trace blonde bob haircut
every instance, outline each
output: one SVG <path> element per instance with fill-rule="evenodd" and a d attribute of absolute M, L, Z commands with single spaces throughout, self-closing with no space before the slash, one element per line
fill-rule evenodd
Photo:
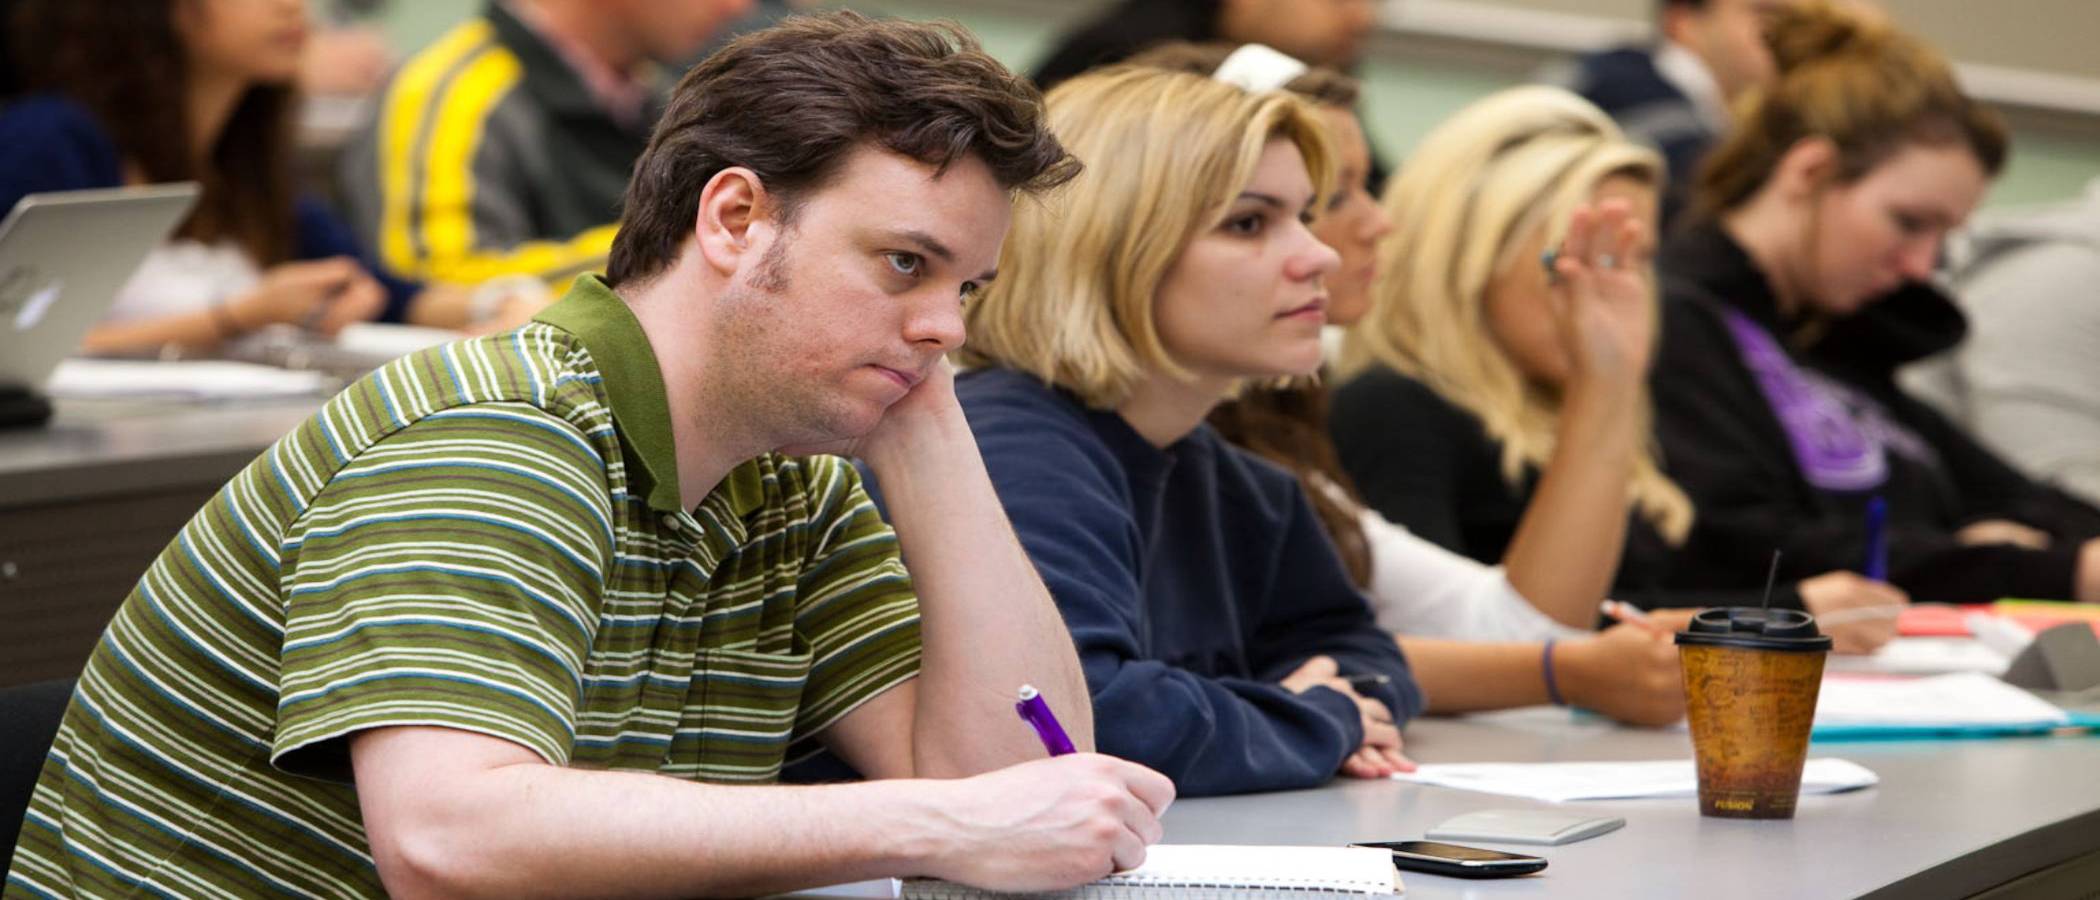
<path fill-rule="evenodd" d="M 1627 177 L 1660 188 L 1665 172 L 1656 153 L 1628 141 L 1607 115 L 1580 97 L 1559 88 L 1532 86 L 1502 91 L 1466 107 L 1426 136 L 1387 190 L 1383 202 L 1396 227 L 1380 248 L 1381 279 L 1374 288 L 1371 311 L 1346 337 L 1342 362 L 1344 377 L 1379 363 L 1425 383 L 1451 403 L 1473 414 L 1502 446 L 1501 473 L 1512 486 L 1519 483 L 1528 467 L 1543 468 L 1553 453 L 1558 399 L 1526 379 L 1489 331 L 1485 300 L 1490 281 L 1512 265 L 1541 265 L 1525 249 L 1559 244 L 1575 211 L 1607 177 Z M 1660 471 L 1651 439 L 1640 449 L 1628 488 L 1629 502 L 1672 543 L 1681 543 L 1691 526 L 1692 508 L 1686 494 Z M 1641 430 L 1648 433 L 1649 405 L 1644 392 Z M 1656 315 L 1651 289 L 1650 316 Z"/>
<path fill-rule="evenodd" d="M 1203 76 L 1124 64 L 1090 72 L 1060 84 L 1045 98 L 1051 131 L 1086 167 L 1071 183 L 1046 196 L 1019 200 L 1002 252 L 999 277 L 965 311 L 968 341 L 955 358 L 964 367 L 1001 366 L 1027 372 L 1101 410 L 1119 407 L 1142 380 L 1156 372 L 1184 380 L 1193 377 L 1163 346 L 1155 323 L 1155 296 L 1168 271 L 1194 238 L 1220 224 L 1272 139 L 1289 140 L 1301 153 L 1322 203 L 1338 169 L 1322 123 L 1311 105 L 1285 91 L 1251 92 Z"/>

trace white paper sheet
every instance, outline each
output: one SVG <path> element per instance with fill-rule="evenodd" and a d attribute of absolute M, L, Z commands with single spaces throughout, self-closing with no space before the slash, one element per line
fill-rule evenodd
<path fill-rule="evenodd" d="M 1427 764 L 1413 772 L 1392 776 L 1398 780 L 1555 802 L 1690 797 L 1697 796 L 1697 775 L 1692 760 L 1662 760 L 1658 761 L 1615 762 Z M 1878 783 L 1878 776 L 1861 765 L 1837 758 L 1808 759 L 1802 781 L 1802 794 L 1826 794 L 1862 788 Z"/>
<path fill-rule="evenodd" d="M 1832 654 L 1826 662 L 1826 672 L 1916 675 L 1931 675 L 1964 672 L 1975 672 L 1993 676 L 2001 674 L 2008 668 L 2010 659 L 1980 640 L 1954 637 L 1899 637 L 1886 644 L 1875 654 L 1861 656 Z"/>
<path fill-rule="evenodd" d="M 52 397 L 83 399 L 128 399 L 161 398 L 188 400 L 251 399 L 319 395 L 330 385 L 326 375 L 310 371 L 294 371 L 256 364 L 222 361 L 179 361 L 171 362 L 75 358 L 60 362 L 44 391 Z"/>
<path fill-rule="evenodd" d="M 1098 884 L 1144 886 L 1228 885 L 1238 887 L 1339 890 L 1385 893 L 1392 891 L 1396 877 L 1389 851 L 1365 848 L 1311 846 L 1172 845 L 1162 844 L 1148 848 L 1145 862 L 1136 869 L 1108 876 Z"/>
<path fill-rule="evenodd" d="M 1959 673 L 1919 678 L 1883 678 L 1829 677 L 1821 685 L 1815 720 L 1818 726 L 2003 726 L 2063 724 L 2070 720 L 2062 709 L 1987 674 Z"/>
<path fill-rule="evenodd" d="M 1388 851 L 1369 848 L 1313 846 L 1159 845 L 1148 848 L 1146 861 L 1136 869 L 1117 873 L 1075 890 L 1028 896 L 1078 900 L 1122 900 L 1129 898 L 1243 897 L 1248 898 L 1386 897 L 1402 890 Z M 903 884 L 903 896 L 912 900 L 969 900 L 1006 896 L 947 882 L 912 880 Z"/>
<path fill-rule="evenodd" d="M 336 335 L 332 347 L 341 352 L 361 355 L 384 361 L 441 344 L 462 339 L 465 335 L 461 332 L 445 329 L 385 323 L 360 322 L 347 325 Z"/>

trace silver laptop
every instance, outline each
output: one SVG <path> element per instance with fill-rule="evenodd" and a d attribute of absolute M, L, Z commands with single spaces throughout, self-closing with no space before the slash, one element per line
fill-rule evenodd
<path fill-rule="evenodd" d="M 198 196 L 197 184 L 188 182 L 142 187 L 40 193 L 25 195 L 0 224 L 0 388 L 39 390 L 62 359 L 77 350 L 86 333 L 112 308 L 118 293 L 145 258 L 185 217 Z"/>

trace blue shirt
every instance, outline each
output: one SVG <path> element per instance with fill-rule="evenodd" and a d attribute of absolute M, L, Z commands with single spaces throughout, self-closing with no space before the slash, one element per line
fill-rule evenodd
<path fill-rule="evenodd" d="M 1294 476 L 1225 442 L 1206 424 L 1164 450 L 1151 445 L 1114 412 L 1086 409 L 1075 397 L 1012 370 L 968 372 L 958 380 L 958 393 L 1006 512 L 1072 632 L 1094 701 L 1098 749 L 1160 770 L 1188 796 L 1310 787 L 1328 781 L 1364 739 L 1356 703 L 1327 687 L 1293 695 L 1278 682 L 1314 655 L 1331 655 L 1348 675 L 1386 674 L 1391 682 L 1367 693 L 1386 704 L 1401 723 L 1419 712 L 1424 700 L 1392 635 L 1378 628 L 1369 604 L 1352 583 Z"/>
<path fill-rule="evenodd" d="M 69 99 L 54 95 L 33 95 L 0 109 L 0 216 L 4 216 L 27 193 L 116 187 L 124 184 L 121 155 L 111 135 L 88 109 Z M 402 322 L 409 304 L 422 285 L 385 275 L 357 243 L 348 228 L 314 197 L 302 197 L 295 205 L 294 259 L 309 261 L 347 255 L 355 258 L 387 289 L 388 301 L 380 320 Z"/>

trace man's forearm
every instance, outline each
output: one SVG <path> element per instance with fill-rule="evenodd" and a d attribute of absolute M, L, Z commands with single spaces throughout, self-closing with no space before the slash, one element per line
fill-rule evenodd
<path fill-rule="evenodd" d="M 1041 755 L 1042 745 L 1012 711 L 1016 689 L 1024 683 L 1039 687 L 1078 749 L 1093 748 L 1092 706 L 1069 632 L 1001 507 L 974 440 L 959 412 L 914 429 L 911 440 L 893 442 L 865 460 L 878 478 L 921 604 L 923 652 L 913 733 L 914 754 L 920 775 L 938 777 L 977 773 Z"/>
<path fill-rule="evenodd" d="M 733 787 L 677 781 L 652 774 L 586 771 L 534 764 L 499 767 L 434 793 L 452 798 L 434 814 L 444 821 L 419 823 L 415 838 L 392 844 L 375 832 L 374 852 L 389 892 L 397 896 L 565 897 L 604 894 L 645 897 L 750 896 L 874 878 L 924 874 L 925 861 L 939 844 L 929 782 L 896 780 L 810 787 Z M 562 835 L 559 845 L 549 845 L 548 835 Z"/>

